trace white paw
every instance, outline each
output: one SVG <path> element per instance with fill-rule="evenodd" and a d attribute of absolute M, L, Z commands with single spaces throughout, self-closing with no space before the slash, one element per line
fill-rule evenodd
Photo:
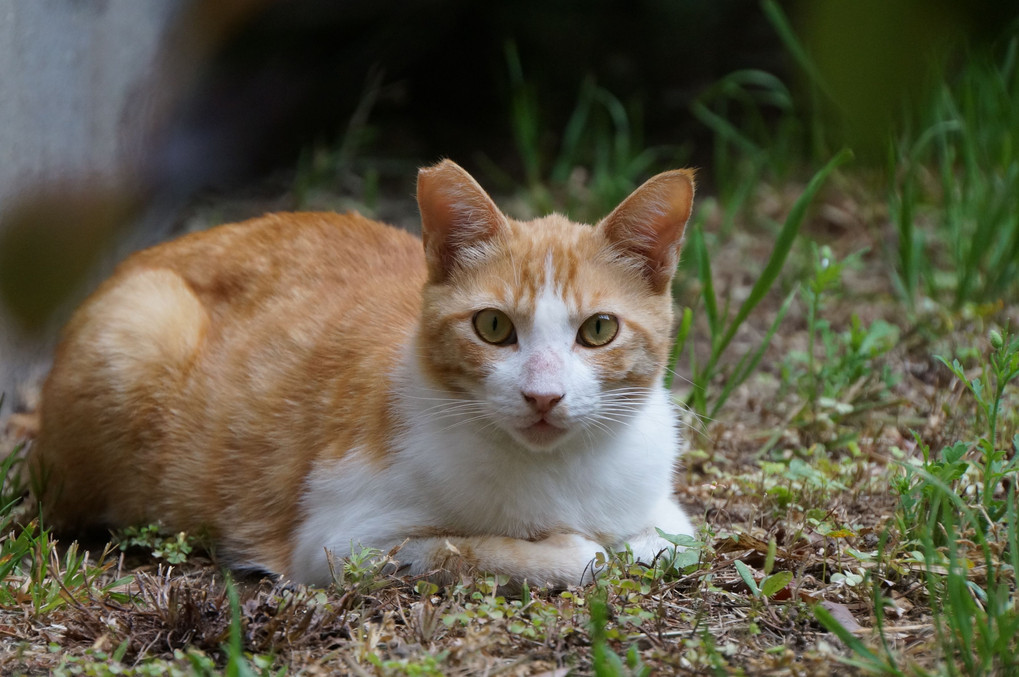
<path fill-rule="evenodd" d="M 591 583 L 604 566 L 597 563 L 608 560 L 608 552 L 603 546 L 581 535 L 573 533 L 564 533 L 551 536 L 540 542 L 544 545 L 555 550 L 554 556 L 561 562 L 557 572 L 556 580 L 548 581 L 559 587 L 574 585 L 584 585 Z"/>

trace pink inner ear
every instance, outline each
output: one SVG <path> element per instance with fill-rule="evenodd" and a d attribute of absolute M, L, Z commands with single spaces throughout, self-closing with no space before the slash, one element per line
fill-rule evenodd
<path fill-rule="evenodd" d="M 658 294 L 666 291 L 678 263 L 681 240 L 692 209 L 694 190 L 693 172 L 689 170 L 675 170 L 657 175 L 638 188 L 598 225 L 614 247 L 626 256 L 636 259 L 653 290 Z"/>
<path fill-rule="evenodd" d="M 439 282 L 447 278 L 458 262 L 458 254 L 465 248 L 491 238 L 505 222 L 505 217 L 478 183 L 463 169 L 451 161 L 445 160 L 434 166 L 421 169 L 418 175 L 417 196 L 422 222 L 422 235 L 431 282 Z"/>

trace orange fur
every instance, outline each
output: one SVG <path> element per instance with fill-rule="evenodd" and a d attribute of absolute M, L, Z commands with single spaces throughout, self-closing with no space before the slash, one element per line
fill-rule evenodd
<path fill-rule="evenodd" d="M 177 529 L 208 529 L 242 559 L 266 560 L 270 569 L 285 570 L 302 486 L 314 460 L 339 455 L 360 444 L 383 463 L 391 421 L 382 380 L 399 356 L 400 341 L 412 333 L 425 273 L 418 240 L 406 233 L 354 215 L 308 214 L 273 215 L 196 234 L 141 252 L 125 262 L 76 314 L 65 333 L 43 393 L 42 426 L 33 457 L 39 474 L 48 481 L 43 501 L 48 519 L 59 528 L 78 528 L 94 522 L 115 525 L 159 521 Z M 372 301 L 381 292 L 387 304 Z"/>

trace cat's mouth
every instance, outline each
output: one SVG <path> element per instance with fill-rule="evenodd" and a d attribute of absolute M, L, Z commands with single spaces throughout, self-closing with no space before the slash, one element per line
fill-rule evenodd
<path fill-rule="evenodd" d="M 530 443 L 535 446 L 542 447 L 547 447 L 557 441 L 568 431 L 564 428 L 556 425 L 548 421 L 543 417 L 537 421 L 521 429 L 522 436 Z"/>

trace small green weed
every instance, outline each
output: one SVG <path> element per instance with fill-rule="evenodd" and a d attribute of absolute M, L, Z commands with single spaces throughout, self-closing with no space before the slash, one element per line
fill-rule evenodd
<path fill-rule="evenodd" d="M 893 481 L 893 486 L 900 496 L 900 506 L 897 515 L 899 533 L 910 534 L 916 524 L 922 524 L 929 519 L 936 523 L 943 523 L 955 509 L 953 502 L 945 500 L 945 488 L 957 487 L 959 481 L 971 466 L 964 458 L 970 447 L 966 442 L 957 442 L 943 448 L 937 458 L 932 458 L 929 446 L 914 432 L 915 439 L 923 456 L 918 466 L 906 465 L 904 474 Z M 935 532 L 932 538 L 935 545 L 943 545 L 945 538 L 944 532 Z"/>
<path fill-rule="evenodd" d="M 92 560 L 89 553 L 81 551 L 77 542 L 72 543 L 61 553 L 49 531 L 40 526 L 39 520 L 34 520 L 22 525 L 17 524 L 14 510 L 21 500 L 24 484 L 20 472 L 23 448 L 17 445 L 0 464 L 0 606 L 7 608 L 28 608 L 34 617 L 41 617 L 65 606 L 96 595 L 101 595 L 129 581 L 130 577 L 112 580 L 106 575 L 112 566 L 108 550 L 102 553 L 97 564 Z"/>
<path fill-rule="evenodd" d="M 131 577 L 112 580 L 107 575 L 113 565 L 108 549 L 101 554 L 98 564 L 92 561 L 89 553 L 80 551 L 78 543 L 74 541 L 64 550 L 63 557 L 49 531 L 40 528 L 36 520 L 12 532 L 3 534 L 0 548 L 0 605 L 15 608 L 27 604 L 35 616 L 43 616 L 57 609 L 94 596 L 100 596 L 131 581 Z"/>
<path fill-rule="evenodd" d="M 572 604 L 563 605 L 562 609 L 547 599 L 532 596 L 528 584 L 523 585 L 519 599 L 510 599 L 498 593 L 499 584 L 506 581 L 492 576 L 487 576 L 469 585 L 456 584 L 450 596 L 461 601 L 458 612 L 445 614 L 441 622 L 447 627 L 466 626 L 476 622 L 506 621 L 509 633 L 537 641 L 546 641 L 552 631 L 556 631 L 563 613 L 569 614 L 572 610 Z M 573 600 L 572 593 L 564 592 L 564 599 Z M 557 629 L 570 635 L 570 627 Z"/>
<path fill-rule="evenodd" d="M 364 601 L 365 597 L 379 590 L 393 585 L 397 580 L 390 573 L 394 568 L 393 553 L 384 553 L 376 548 L 352 546 L 351 555 L 338 560 L 331 551 L 327 552 L 329 567 L 334 588 L 343 595 L 343 607 L 353 608 Z"/>
<path fill-rule="evenodd" d="M 1019 376 L 1019 336 L 1014 337 L 991 330 L 989 337 L 991 351 L 989 359 L 981 364 L 981 375 L 970 379 L 957 359 L 950 364 L 942 357 L 936 356 L 966 387 L 973 396 L 987 428 L 987 434 L 979 437 L 974 444 L 983 457 L 982 473 L 983 483 L 979 495 L 980 503 L 992 523 L 1003 515 L 1006 506 L 996 495 L 996 490 L 1007 476 L 1019 474 L 1019 433 L 1011 441 L 1012 451 L 1011 456 L 1003 449 L 999 449 L 999 417 L 1001 405 L 1007 385 Z"/>
<path fill-rule="evenodd" d="M 155 524 L 151 524 L 146 526 L 128 527 L 118 530 L 113 537 L 113 541 L 122 552 L 134 547 L 141 548 L 149 551 L 153 557 L 163 560 L 171 564 L 181 564 L 186 562 L 194 547 L 194 539 L 184 532 L 170 534 L 162 530 L 160 526 Z"/>
<path fill-rule="evenodd" d="M 444 669 L 444 664 L 449 655 L 449 651 L 442 651 L 435 655 L 427 654 L 411 659 L 394 659 L 384 660 L 374 653 L 368 654 L 366 658 L 369 663 L 378 669 L 380 675 L 387 677 L 391 676 L 408 677 L 443 677 L 446 673 Z"/>
<path fill-rule="evenodd" d="M 940 357 L 973 395 L 984 418 L 975 426 L 976 440 L 947 445 L 935 458 L 919 435 L 915 436 L 923 457 L 915 464 L 903 464 L 905 474 L 892 484 L 901 496 L 895 522 L 904 548 L 910 551 L 904 559 L 922 564 L 938 647 L 948 675 L 1011 674 L 1019 664 L 1013 639 L 1019 631 L 1019 606 L 1016 594 L 1016 572 L 1019 568 L 1019 526 L 1015 485 L 1018 474 L 1019 435 L 1011 440 L 1011 457 L 998 447 L 998 416 L 1007 385 L 1019 375 L 1019 339 L 993 331 L 989 339 L 991 350 L 980 370 L 982 378 L 969 378 L 957 360 L 950 364 Z M 895 674 L 902 672 L 890 653 L 880 657 L 858 641 L 845 640 L 855 654 L 853 664 L 871 671 Z M 841 637 L 845 634 L 821 609 L 815 611 L 819 621 Z M 981 462 L 966 460 L 972 450 L 982 454 Z M 881 615 L 879 590 L 875 589 L 876 614 Z"/>
<path fill-rule="evenodd" d="M 919 537 L 923 557 L 927 590 L 931 603 L 938 646 L 946 661 L 947 674 L 980 675 L 1013 674 L 1019 663 L 1014 640 L 1019 629 L 1019 605 L 1016 596 L 1016 566 L 1019 562 L 1016 546 L 1019 542 L 1019 525 L 1016 520 L 1016 496 L 1014 487 L 1010 488 L 1006 497 L 1007 510 L 992 532 L 981 534 L 979 526 L 983 518 L 947 487 L 941 486 L 945 500 L 953 502 L 956 510 L 941 513 L 942 522 L 935 522 L 933 518 L 921 526 Z"/>
<path fill-rule="evenodd" d="M 683 575 L 698 567 L 703 562 L 703 551 L 706 546 L 705 542 L 691 536 L 683 534 L 669 534 L 656 527 L 657 534 L 675 547 L 672 551 L 666 551 L 662 553 L 651 563 L 643 563 L 646 567 L 646 575 L 656 579 L 671 575 Z"/>
<path fill-rule="evenodd" d="M 897 344 L 899 336 L 898 327 L 879 319 L 868 326 L 864 325 L 857 314 L 852 313 L 849 328 L 837 333 L 823 316 L 826 296 L 842 291 L 843 270 L 861 254 L 856 254 L 839 261 L 828 246 L 821 246 L 811 243 L 811 272 L 803 287 L 803 295 L 806 301 L 807 347 L 805 352 L 791 352 L 782 365 L 783 383 L 795 383 L 805 406 L 803 412 L 792 421 L 798 425 L 819 424 L 827 428 L 853 415 L 894 404 L 890 393 L 897 381 L 889 366 L 877 361 Z M 818 358 L 818 346 L 822 355 Z"/>
<path fill-rule="evenodd" d="M 900 519 L 902 528 L 929 517 L 936 523 L 944 522 L 956 509 L 954 504 L 946 499 L 946 494 L 967 495 L 971 491 L 985 518 L 981 524 L 991 527 L 1003 517 L 1009 507 L 1005 498 L 1006 489 L 1019 475 L 1019 433 L 1009 440 L 1010 452 L 1001 447 L 999 436 L 999 417 L 1006 387 L 1019 376 L 1019 338 L 993 331 L 988 335 L 991 349 L 988 359 L 981 363 L 980 376 L 970 377 L 956 358 L 950 364 L 944 357 L 936 356 L 939 361 L 947 366 L 974 397 L 986 431 L 970 441 L 958 441 L 943 448 L 937 456 L 933 457 L 928 445 L 914 433 L 922 457 L 917 465 L 905 464 L 905 476 L 897 480 L 896 487 L 901 497 Z M 967 458 L 972 450 L 980 455 L 980 462 L 974 463 Z M 944 536 L 937 533 L 931 536 L 935 544 L 943 544 Z"/>
<path fill-rule="evenodd" d="M 769 599 L 787 586 L 793 580 L 793 573 L 789 571 L 782 571 L 774 573 L 766 572 L 766 576 L 758 583 L 749 567 L 744 562 L 737 560 L 734 565 L 741 578 L 756 599 Z"/>
<path fill-rule="evenodd" d="M 635 646 L 631 646 L 624 657 L 619 656 L 609 645 L 610 634 L 607 630 L 609 618 L 609 608 L 606 591 L 602 586 L 588 597 L 590 608 L 590 617 L 589 630 L 591 639 L 593 672 L 598 677 L 621 677 L 629 675 L 636 677 L 646 677 L 651 674 L 651 669 L 644 665 Z"/>

